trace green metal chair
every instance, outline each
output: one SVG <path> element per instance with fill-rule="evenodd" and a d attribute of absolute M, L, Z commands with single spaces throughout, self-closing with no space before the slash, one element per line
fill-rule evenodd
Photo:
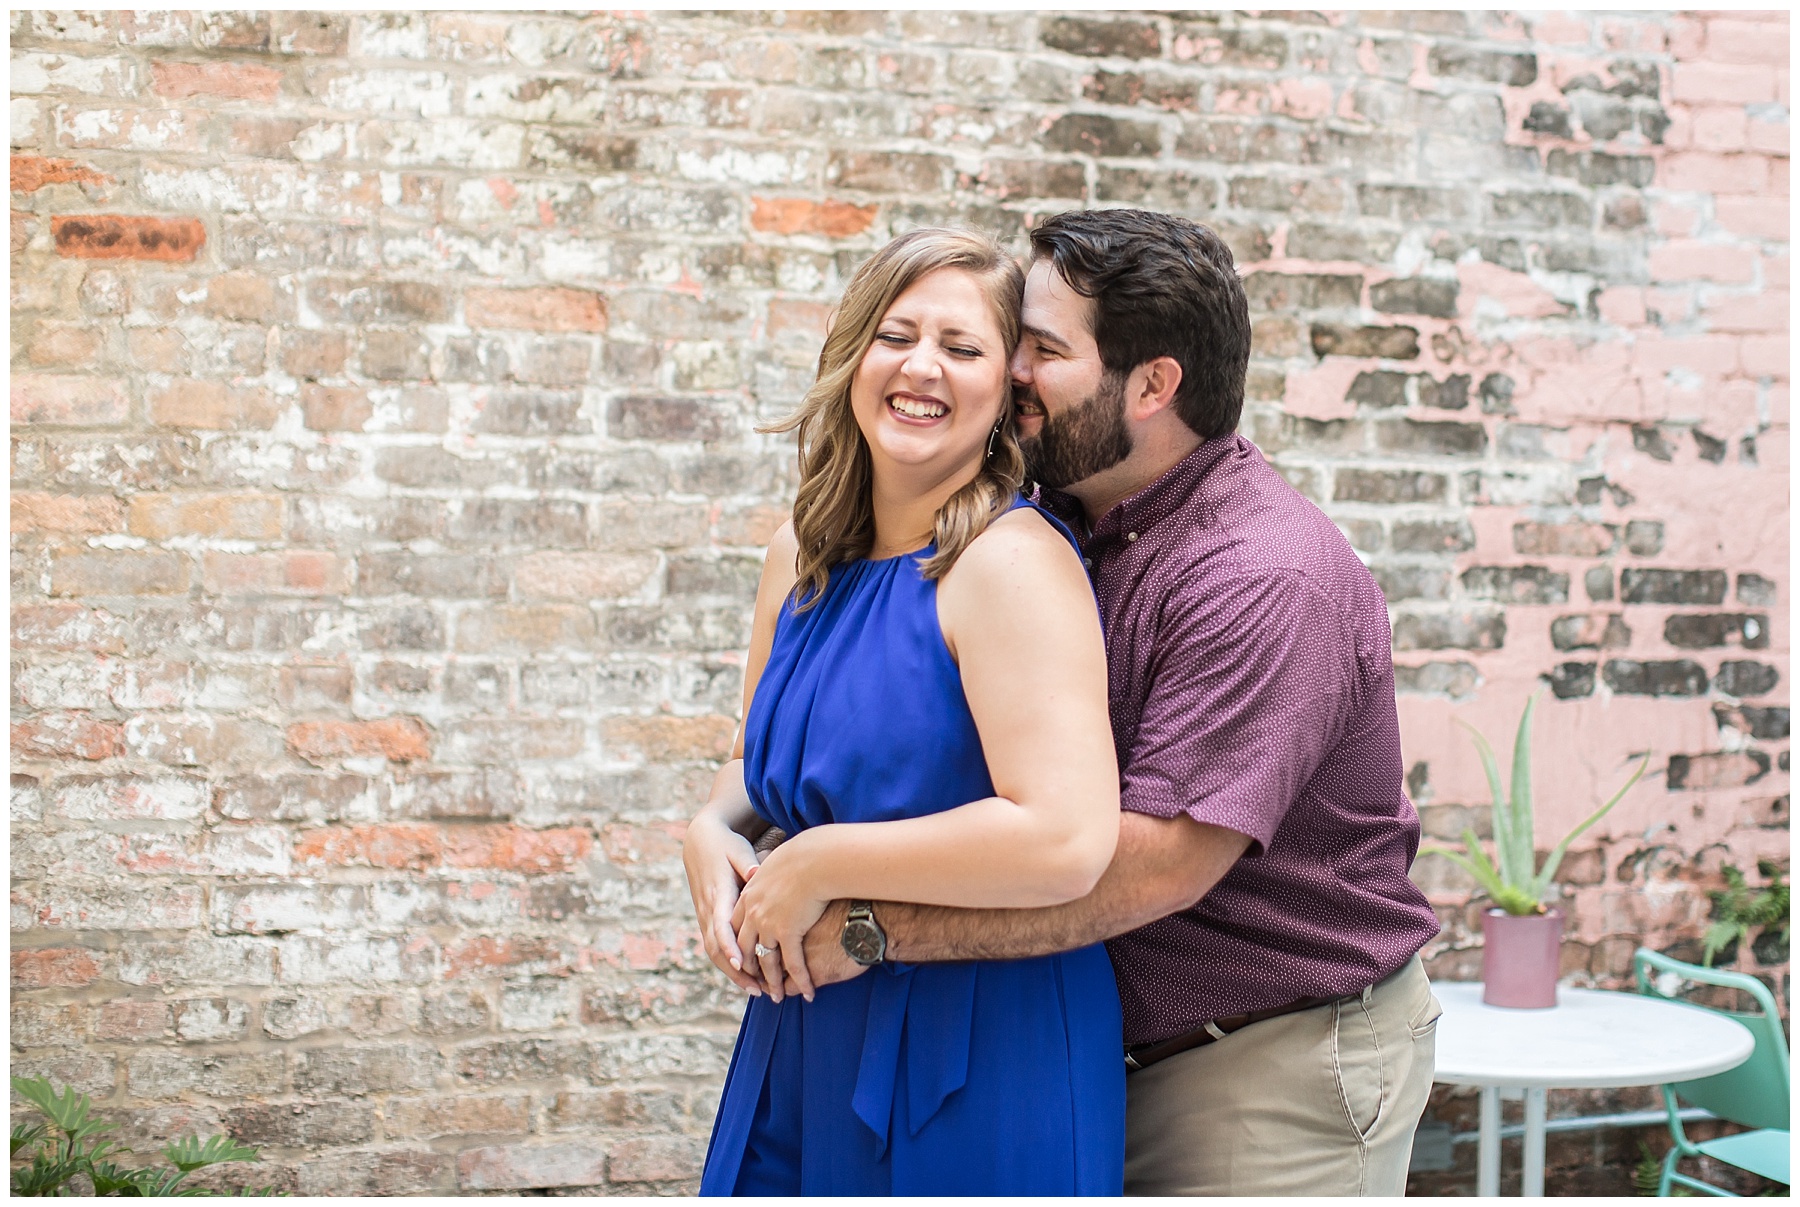
<path fill-rule="evenodd" d="M 1688 981 L 1737 989 L 1746 993 L 1760 1006 L 1760 1013 L 1714 1011 L 1743 1023 L 1755 1037 L 1755 1050 L 1744 1063 L 1719 1075 L 1661 1086 L 1674 1145 L 1663 1164 L 1658 1194 L 1669 1197 L 1673 1182 L 1720 1198 L 1739 1196 L 1676 1171 L 1681 1158 L 1706 1156 L 1786 1185 L 1790 1183 L 1789 1156 L 1790 1057 L 1777 1009 L 1770 991 L 1754 976 L 1684 963 L 1642 947 L 1633 957 L 1640 992 L 1667 998 L 1655 985 L 1659 975 L 1672 974 Z M 1725 1119 L 1756 1130 L 1696 1143 L 1687 1138 L 1680 1119 L 1677 1097 Z"/>

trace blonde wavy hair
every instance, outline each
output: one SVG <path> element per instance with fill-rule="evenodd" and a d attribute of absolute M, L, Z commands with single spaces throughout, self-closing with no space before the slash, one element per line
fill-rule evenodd
<path fill-rule="evenodd" d="M 901 294 L 929 273 L 953 267 L 975 276 L 1002 334 L 1008 361 L 1019 342 L 1024 273 L 1005 247 L 990 235 L 962 229 L 920 228 L 895 238 L 856 270 L 833 314 L 819 358 L 815 382 L 793 415 L 760 430 L 771 433 L 798 430 L 800 478 L 792 520 L 799 547 L 793 598 L 799 611 L 811 606 L 823 594 L 833 567 L 868 555 L 874 540 L 871 457 L 850 405 L 851 383 L 888 309 Z M 998 435 L 978 475 L 941 505 L 934 519 L 935 552 L 919 564 L 925 579 L 941 579 L 968 545 L 1008 509 L 1025 476 L 1008 376 Z"/>

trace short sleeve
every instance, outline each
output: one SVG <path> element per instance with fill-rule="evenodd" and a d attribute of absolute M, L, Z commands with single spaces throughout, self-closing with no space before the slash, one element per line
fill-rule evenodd
<path fill-rule="evenodd" d="M 1250 836 L 1252 856 L 1266 848 L 1287 812 L 1342 735 L 1358 694 L 1356 645 L 1336 603 L 1301 573 L 1285 570 L 1208 582 L 1206 592 L 1177 592 L 1169 598 L 1159 619 L 1145 705 L 1122 762 L 1122 807 L 1166 819 L 1182 814 Z"/>

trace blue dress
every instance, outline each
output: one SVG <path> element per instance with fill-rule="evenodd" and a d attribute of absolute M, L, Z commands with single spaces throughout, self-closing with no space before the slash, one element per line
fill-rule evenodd
<path fill-rule="evenodd" d="M 1120 1195 L 1123 1187 L 1124 1089 L 1119 998 L 1103 945 L 1041 958 L 944 964 L 882 964 L 849 981 L 820 988 L 814 1000 L 751 998 L 737 1041 L 706 1160 L 702 1195 Z M 802 613 L 785 604 L 746 722 L 745 784 L 756 813 L 790 834 L 816 824 L 889 820 L 934 813 L 994 795 L 982 747 L 937 618 L 936 583 L 921 577 L 917 562 L 925 553 L 839 565 L 817 604 Z"/>

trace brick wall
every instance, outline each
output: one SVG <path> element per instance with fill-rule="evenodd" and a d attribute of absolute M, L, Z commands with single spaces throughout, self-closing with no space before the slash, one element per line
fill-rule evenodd
<path fill-rule="evenodd" d="M 1543 836 L 1572 824 L 1649 748 L 1653 773 L 1569 861 L 1572 981 L 1616 986 L 1639 939 L 1692 954 L 1720 864 L 1787 857 L 1788 33 L 1785 16 L 1753 15 L 792 13 L 560 15 L 227 13 L 12 15 L 13 1065 L 92 1092 L 136 1140 L 223 1127 L 266 1150 L 251 1178 L 310 1193 L 693 1188 L 736 1009 L 691 938 L 678 839 L 733 731 L 758 552 L 792 495 L 789 446 L 752 432 L 803 391 L 828 307 L 859 257 L 912 224 L 963 221 L 1018 235 L 1037 213 L 1130 202 L 1202 217 L 1229 238 L 1246 277 L 1257 329 L 1244 431 L 1343 526 L 1390 596 L 1411 789 L 1432 835 L 1481 824 L 1485 786 L 1457 716 L 1504 743 L 1527 694 L 1546 684 L 1537 734 Z M 1421 862 L 1448 929 L 1428 952 L 1438 975 L 1477 973 L 1466 883 Z M 1739 958 L 1786 987 L 1785 951 Z"/>

